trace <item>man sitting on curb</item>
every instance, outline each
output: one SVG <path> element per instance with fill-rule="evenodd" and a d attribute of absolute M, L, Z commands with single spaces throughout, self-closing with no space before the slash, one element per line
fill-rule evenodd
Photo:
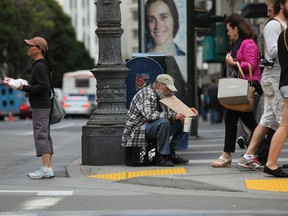
<path fill-rule="evenodd" d="M 175 164 L 182 164 L 190 162 L 175 154 L 175 149 L 179 146 L 188 148 L 189 137 L 189 133 L 183 132 L 183 122 L 185 118 L 185 115 L 173 111 L 158 100 L 174 95 L 172 93 L 177 91 L 173 78 L 167 74 L 162 74 L 156 77 L 156 81 L 140 90 L 133 98 L 128 112 L 126 126 L 123 133 L 122 139 L 124 147 L 145 147 L 147 144 L 147 139 L 156 139 L 157 143 L 157 152 L 155 160 L 155 166 L 172 166 Z M 198 112 L 195 108 L 191 108 L 194 113 L 198 116 Z"/>

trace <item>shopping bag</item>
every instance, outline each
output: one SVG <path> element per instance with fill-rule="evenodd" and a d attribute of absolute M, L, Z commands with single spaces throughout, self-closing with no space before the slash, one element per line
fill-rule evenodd
<path fill-rule="evenodd" d="M 221 104 L 245 104 L 249 103 L 249 85 L 248 80 L 246 80 L 238 78 L 223 78 L 219 80 L 218 89 L 218 94 L 217 96 L 220 103 Z"/>
<path fill-rule="evenodd" d="M 254 102 L 255 88 L 252 86 L 250 86 L 249 89 L 249 103 L 243 104 L 225 104 L 221 105 L 228 109 L 236 111 L 246 112 L 250 112 L 253 111 L 254 107 Z"/>
<path fill-rule="evenodd" d="M 218 99 L 221 105 L 228 109 L 238 111 L 245 112 L 249 112 L 253 111 L 254 107 L 254 99 L 255 89 L 252 85 L 251 87 L 250 84 L 247 80 L 239 78 L 227 78 L 225 79 L 220 79 L 219 81 L 218 92 Z M 239 63 L 237 61 L 237 67 L 238 65 L 239 72 L 244 79 L 244 74 L 242 69 Z M 248 64 L 249 70 L 250 81 L 252 81 L 252 68 L 250 64 Z M 220 95 L 219 93 L 220 90 Z"/>
<path fill-rule="evenodd" d="M 61 103 L 58 99 L 56 95 L 54 94 L 56 93 L 54 93 L 51 100 L 52 104 L 50 116 L 50 125 L 55 124 L 60 122 L 64 119 L 65 115 L 65 111 Z"/>

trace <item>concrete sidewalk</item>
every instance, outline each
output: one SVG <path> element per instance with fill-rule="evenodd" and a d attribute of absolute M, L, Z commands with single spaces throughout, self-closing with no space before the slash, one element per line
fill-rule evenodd
<path fill-rule="evenodd" d="M 252 190 L 284 192 L 288 192 L 288 178 L 281 179 L 270 176 L 260 171 L 249 170 L 238 166 L 237 164 L 239 157 L 234 156 L 231 168 L 214 168 L 209 165 L 209 163 L 204 164 L 192 162 L 184 165 L 177 165 L 173 167 L 142 166 L 138 167 L 133 167 L 124 165 L 94 166 L 82 166 L 80 161 L 76 164 L 67 166 L 66 173 L 68 177 L 75 178 L 91 178 L 104 179 L 108 181 L 114 181 L 122 183 L 145 185 L 154 186 L 176 188 L 182 189 L 197 190 L 244 192 Z M 213 125 L 201 122 L 198 129 L 200 137 L 195 138 L 191 137 L 190 142 L 197 142 L 216 139 L 221 140 L 216 145 L 219 149 L 223 149 L 224 137 L 224 125 Z M 190 148 L 190 152 L 194 152 L 196 150 Z M 235 151 L 242 154 L 239 149 Z M 221 150 L 219 150 L 219 155 L 221 154 Z M 190 144 L 192 148 L 194 144 Z M 218 150 L 216 150 L 217 154 L 218 156 Z"/>
<path fill-rule="evenodd" d="M 67 166 L 67 171 L 68 177 L 75 178 L 90 178 L 105 179 L 108 181 L 114 181 L 122 183 L 145 185 L 193 190 L 239 192 L 245 192 L 251 190 L 283 192 L 288 192 L 288 178 L 281 179 L 271 177 L 260 171 L 240 170 L 243 168 L 238 168 L 236 164 L 233 164 L 231 168 L 225 168 L 217 169 L 207 166 L 194 166 L 188 164 L 184 166 L 177 166 L 170 168 L 166 168 L 153 166 L 145 167 L 130 167 L 125 165 L 95 166 L 71 165 Z M 180 170 L 180 174 L 176 172 Z"/>

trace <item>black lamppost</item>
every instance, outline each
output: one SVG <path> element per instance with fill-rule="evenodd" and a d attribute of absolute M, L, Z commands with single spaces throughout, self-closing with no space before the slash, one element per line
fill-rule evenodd
<path fill-rule="evenodd" d="M 124 127 L 125 126 L 127 110 L 125 105 L 126 99 L 126 90 L 125 79 L 129 70 L 123 63 L 121 51 L 121 36 L 123 33 L 121 26 L 120 0 L 96 0 L 97 10 L 97 28 L 96 33 L 99 39 L 99 59 L 97 65 L 91 71 L 97 79 L 97 96 L 99 103 L 98 108 L 94 111 L 86 124 L 82 129 L 82 165 L 104 165 L 121 164 L 125 162 L 125 149 L 121 145 L 121 138 Z"/>
<path fill-rule="evenodd" d="M 191 100 L 191 104 L 187 104 L 190 106 L 194 106 L 198 109 L 199 109 L 198 104 L 199 103 L 197 99 L 198 97 L 198 88 L 197 90 L 198 84 L 197 69 L 196 65 L 197 65 L 196 57 L 197 53 L 196 50 L 196 40 L 195 21 L 194 17 L 195 9 L 195 4 L 194 0 L 193 1 L 187 0 L 187 38 L 190 38 L 187 42 L 187 50 L 189 50 L 188 54 L 187 52 L 188 66 L 187 82 L 188 84 L 188 96 Z M 193 126 L 191 131 L 191 135 L 194 136 L 198 136 L 198 118 L 192 120 L 194 121 L 192 122 Z"/>

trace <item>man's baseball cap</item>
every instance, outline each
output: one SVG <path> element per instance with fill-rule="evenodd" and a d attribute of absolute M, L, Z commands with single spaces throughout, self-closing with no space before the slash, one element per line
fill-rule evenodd
<path fill-rule="evenodd" d="M 35 46 L 35 45 L 39 46 L 42 51 L 46 52 L 48 49 L 48 44 L 46 40 L 44 38 L 40 37 L 35 37 L 29 40 L 30 39 L 24 39 L 24 43 L 31 46 Z"/>
<path fill-rule="evenodd" d="M 174 92 L 178 91 L 177 90 L 175 86 L 174 85 L 174 81 L 172 77 L 170 75 L 166 74 L 160 74 L 162 75 L 158 75 L 156 79 L 156 81 L 157 81 L 166 85 L 168 89 Z"/>

